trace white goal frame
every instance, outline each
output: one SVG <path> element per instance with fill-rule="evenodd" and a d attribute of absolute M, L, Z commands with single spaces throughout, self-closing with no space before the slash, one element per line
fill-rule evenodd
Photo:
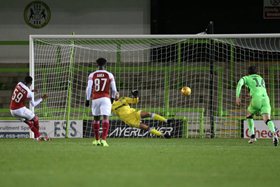
<path fill-rule="evenodd" d="M 61 38 L 70 40 L 79 38 L 80 39 L 85 39 L 89 38 L 94 39 L 131 39 L 183 39 L 198 39 L 221 40 L 226 40 L 230 43 L 233 38 L 237 38 L 241 40 L 252 39 L 258 39 L 260 38 L 265 39 L 276 38 L 280 38 L 280 33 L 272 33 L 270 34 L 209 34 L 187 35 L 30 35 L 29 38 L 30 43 L 29 48 L 29 52 L 30 60 L 29 58 L 30 68 L 29 66 L 31 76 L 34 77 L 35 73 L 34 68 L 35 68 L 34 49 L 34 40 L 39 39 L 50 39 L 48 38 L 57 39 L 61 39 Z M 263 46 L 265 50 L 276 50 L 273 48 L 271 49 L 270 46 Z M 246 47 L 251 48 L 249 47 L 256 45 L 253 43 L 249 43 Z M 199 131 L 204 131 L 206 127 L 200 127 Z M 197 137 L 205 137 L 208 135 L 201 134 Z M 215 123 L 215 119 L 210 119 L 211 123 Z M 216 128 L 214 124 L 210 124 L 211 128 Z M 210 118 L 215 115 L 211 112 Z M 33 84 L 31 89 L 34 89 L 35 84 Z M 211 137 L 215 137 L 215 134 L 212 134 Z M 193 89 L 191 93 L 196 93 Z M 31 109 L 34 111 L 34 108 Z M 210 130 L 213 131 L 213 129 Z M 210 78 L 211 80 L 211 75 Z M 214 101 L 209 101 L 212 102 Z"/>

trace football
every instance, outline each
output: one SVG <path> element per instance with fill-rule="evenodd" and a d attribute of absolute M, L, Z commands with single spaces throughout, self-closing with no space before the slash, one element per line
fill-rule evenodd
<path fill-rule="evenodd" d="M 181 88 L 181 94 L 185 96 L 189 96 L 191 93 L 191 89 L 187 86 L 185 86 Z"/>

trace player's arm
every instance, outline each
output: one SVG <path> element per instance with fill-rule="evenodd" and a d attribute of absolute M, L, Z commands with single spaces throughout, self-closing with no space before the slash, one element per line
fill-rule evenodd
<path fill-rule="evenodd" d="M 132 92 L 131 93 L 132 97 L 126 97 L 126 99 L 127 103 L 132 104 L 137 104 L 139 101 L 139 96 L 138 98 L 139 94 L 139 91 L 135 89 L 130 91 Z"/>
<path fill-rule="evenodd" d="M 117 94 L 117 90 L 115 80 L 113 76 L 112 76 L 110 85 L 111 93 L 110 91 L 111 95 L 110 98 L 111 96 L 111 103 L 113 103 L 115 99 L 115 95 Z"/>
<path fill-rule="evenodd" d="M 139 91 L 137 89 L 133 89 L 132 91 L 131 89 L 131 95 L 135 98 L 137 98 L 139 95 Z"/>
<path fill-rule="evenodd" d="M 86 101 L 85 106 L 88 107 L 89 105 L 89 101 L 91 96 L 93 83 L 93 80 L 89 77 L 86 90 Z"/>
<path fill-rule="evenodd" d="M 133 97 L 133 98 L 129 97 L 125 97 L 126 102 L 129 104 L 137 104 L 139 101 L 139 97 L 135 97 L 137 98 Z"/>
<path fill-rule="evenodd" d="M 30 91 L 29 91 L 27 96 L 30 100 L 31 106 L 35 107 L 41 103 L 42 101 L 48 97 L 47 94 L 45 94 L 40 98 L 36 100 L 34 98 L 34 93 Z"/>
<path fill-rule="evenodd" d="M 239 106 L 241 102 L 240 95 L 242 87 L 245 83 L 244 77 L 242 77 L 238 82 L 236 89 L 236 104 Z"/>

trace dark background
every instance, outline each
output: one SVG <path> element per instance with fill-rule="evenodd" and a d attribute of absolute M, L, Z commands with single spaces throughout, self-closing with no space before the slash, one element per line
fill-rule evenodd
<path fill-rule="evenodd" d="M 217 1 L 213 0 L 203 1 L 194 0 L 190 1 L 184 0 L 151 0 L 151 34 L 194 34 L 202 32 L 206 29 L 209 22 L 214 21 L 214 33 L 216 34 L 261 33 L 280 33 L 280 20 L 272 19 L 263 19 L 263 0 L 247 0 Z"/>

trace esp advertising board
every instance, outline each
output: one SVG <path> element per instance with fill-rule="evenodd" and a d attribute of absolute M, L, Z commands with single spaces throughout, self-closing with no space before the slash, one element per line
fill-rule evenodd
<path fill-rule="evenodd" d="M 29 138 L 30 136 L 30 131 L 28 125 L 23 122 L 19 121 L 12 120 L 10 121 L 0 121 L 0 138 Z M 46 135 L 50 137 L 51 138 L 64 138 L 66 134 L 66 121 L 64 120 L 43 120 L 39 122 L 40 126 L 40 132 L 42 135 Z M 82 138 L 83 132 L 83 121 L 81 120 L 70 120 L 69 122 L 69 126 L 68 137 L 71 138 Z"/>

